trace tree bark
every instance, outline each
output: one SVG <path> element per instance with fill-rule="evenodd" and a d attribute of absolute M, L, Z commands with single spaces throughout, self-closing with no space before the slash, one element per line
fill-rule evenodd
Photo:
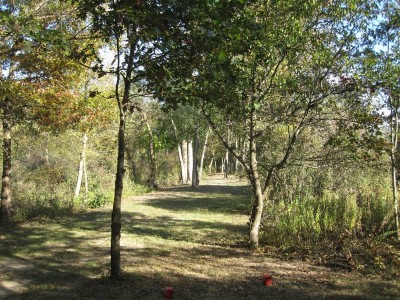
<path fill-rule="evenodd" d="M 200 184 L 202 176 L 203 170 L 203 166 L 205 157 L 206 149 L 208 141 L 208 139 L 211 128 L 207 128 L 209 129 L 207 130 L 204 143 L 201 157 L 200 162 L 200 166 L 198 172 L 198 180 Z"/>
<path fill-rule="evenodd" d="M 119 94 L 119 88 L 121 77 L 121 59 L 120 55 L 117 55 L 117 64 L 115 90 L 115 97 L 118 105 L 119 111 L 118 147 L 117 167 L 112 215 L 111 218 L 111 245 L 110 249 L 111 263 L 111 271 L 110 278 L 113 280 L 119 279 L 121 275 L 120 239 L 121 237 L 121 207 L 123 187 L 123 179 L 125 170 L 124 166 L 125 146 L 125 137 L 126 115 L 127 110 L 130 100 L 131 80 L 133 71 L 134 55 L 136 45 L 128 26 L 127 31 L 127 36 L 129 41 L 131 41 L 129 48 L 129 53 L 125 55 L 126 74 L 122 78 L 124 82 L 123 95 L 122 100 Z M 118 33 L 118 17 L 116 14 L 115 2 L 113 0 L 113 9 L 115 14 L 114 19 L 116 29 L 115 34 L 116 39 L 117 53 L 120 53 L 120 37 Z M 135 33 L 134 27 L 131 31 Z"/>
<path fill-rule="evenodd" d="M 195 132 L 194 142 L 193 153 L 193 159 L 192 178 L 192 188 L 196 188 L 199 186 L 198 173 L 198 164 L 197 159 L 199 147 L 199 136 L 198 127 L 196 127 Z"/>
<path fill-rule="evenodd" d="M 0 217 L 2 222 L 8 222 L 11 217 L 11 161 L 12 157 L 11 140 L 11 131 L 12 127 L 11 112 L 11 101 L 6 97 L 3 103 L 3 139 L 3 161 L 2 184 L 1 211 Z"/>
<path fill-rule="evenodd" d="M 188 166 L 188 171 L 187 169 L 188 175 L 188 183 L 191 184 L 192 182 L 193 163 L 193 146 L 192 141 L 189 141 L 187 144 L 187 150 L 188 160 L 187 158 Z"/>
<path fill-rule="evenodd" d="M 87 140 L 87 136 L 85 132 L 82 139 L 82 149 L 80 161 L 78 170 L 78 174 L 77 183 L 76 185 L 74 197 L 76 198 L 79 197 L 81 185 L 82 183 L 82 179 L 85 172 L 85 155 Z M 85 184 L 86 194 L 87 192 L 87 180 L 85 175 Z"/>
<path fill-rule="evenodd" d="M 259 247 L 259 230 L 261 223 L 264 205 L 264 195 L 259 175 L 256 157 L 256 150 L 255 141 L 253 140 L 250 145 L 250 156 L 251 162 L 250 166 L 251 170 L 251 174 L 250 178 L 255 198 L 250 219 L 250 233 L 249 237 L 250 243 L 250 248 L 255 249 Z"/>
<path fill-rule="evenodd" d="M 182 147 L 179 143 L 178 146 L 178 155 L 180 164 L 181 176 L 181 182 L 183 185 L 186 179 L 186 174 L 184 166 L 183 156 L 182 151 Z"/>
<path fill-rule="evenodd" d="M 391 168 L 392 190 L 392 196 L 394 208 L 394 214 L 397 238 L 400 242 L 400 227 L 399 222 L 398 199 L 397 173 L 396 164 L 396 154 L 398 143 L 398 125 L 399 119 L 398 112 L 398 108 L 394 107 L 392 110 L 391 131 L 391 145 L 392 143 L 391 152 Z"/>
<path fill-rule="evenodd" d="M 230 171 L 229 149 L 226 149 L 225 158 L 225 162 L 224 177 L 227 178 Z M 227 132 L 227 136 L 226 140 L 228 145 L 230 145 L 230 130 L 228 126 Z"/>
<path fill-rule="evenodd" d="M 88 180 L 87 171 L 86 158 L 86 154 L 83 161 L 83 167 L 84 179 L 85 193 L 85 197 L 87 197 L 88 191 Z"/>
<path fill-rule="evenodd" d="M 183 152 L 182 149 L 183 147 L 179 142 L 178 147 L 178 155 L 180 164 L 181 174 L 181 182 L 183 185 L 186 181 L 187 177 L 187 172 L 186 167 L 183 156 Z M 172 123 L 176 140 L 178 140 L 178 135 L 176 126 L 173 120 L 174 119 L 171 119 L 171 123 Z"/>
<path fill-rule="evenodd" d="M 152 189 L 157 187 L 156 180 L 157 166 L 155 150 L 154 138 L 150 124 L 148 121 L 147 116 L 144 112 L 143 114 L 143 118 L 145 122 L 147 130 L 148 130 L 149 144 L 149 150 L 150 174 L 148 182 L 148 186 Z"/>
<path fill-rule="evenodd" d="M 229 168 L 229 150 L 226 150 L 224 164 L 225 165 L 224 172 L 224 178 L 228 178 Z"/>
<path fill-rule="evenodd" d="M 236 157 L 235 159 L 235 162 L 234 171 L 236 175 L 238 172 L 239 161 Z M 236 137 L 235 142 L 235 148 L 238 149 L 239 147 L 239 143 L 240 143 Z"/>
<path fill-rule="evenodd" d="M 187 184 L 188 182 L 188 145 L 187 141 L 182 141 L 182 147 L 181 145 L 182 155 L 182 163 L 181 167 L 182 175 L 182 184 Z"/>
<path fill-rule="evenodd" d="M 212 157 L 210 161 L 210 163 L 208 167 L 208 174 L 212 175 L 210 174 L 212 174 L 212 170 L 214 166 L 214 157 Z"/>
<path fill-rule="evenodd" d="M 113 208 L 112 212 L 111 227 L 111 279 L 118 279 L 120 276 L 120 248 L 121 226 L 121 206 L 123 187 L 124 165 L 125 134 L 125 115 L 121 114 L 119 123 L 118 142 L 117 172 L 116 175 Z"/>

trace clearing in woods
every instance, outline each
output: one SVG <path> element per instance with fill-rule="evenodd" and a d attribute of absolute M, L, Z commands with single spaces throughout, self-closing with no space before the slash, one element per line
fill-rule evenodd
<path fill-rule="evenodd" d="M 56 219 L 42 219 L 2 228 L 0 234 L 0 299 L 163 299 L 163 289 L 167 286 L 173 286 L 175 299 L 397 299 L 400 294 L 399 281 L 387 280 L 371 275 L 367 277 L 356 272 L 334 271 L 328 268 L 294 260 L 286 261 L 269 257 L 264 254 L 250 251 L 245 248 L 247 212 L 249 206 L 248 191 L 244 183 L 235 179 L 224 179 L 220 175 L 210 177 L 196 190 L 186 187 L 174 187 L 142 196 L 125 199 L 123 203 L 122 254 L 123 280 L 115 282 L 108 281 L 110 226 L 111 207 L 82 212 Z M 273 286 L 262 286 L 261 276 L 267 273 L 273 276 Z"/>

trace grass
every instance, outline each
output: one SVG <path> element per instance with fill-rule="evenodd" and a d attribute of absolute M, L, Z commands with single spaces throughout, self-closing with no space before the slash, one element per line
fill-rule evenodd
<path fill-rule="evenodd" d="M 295 260 L 287 261 L 269 257 L 262 253 L 249 251 L 245 246 L 246 225 L 249 202 L 246 184 L 233 179 L 225 180 L 219 177 L 213 177 L 197 190 L 186 187 L 177 187 L 123 200 L 122 253 L 123 280 L 114 282 L 108 280 L 111 207 L 107 207 L 52 219 L 40 219 L 26 223 L 0 228 L 0 299 L 162 299 L 164 286 L 174 286 L 174 299 L 380 299 L 396 299 L 400 293 L 399 282 L 361 274 L 336 271 Z M 271 273 L 275 284 L 270 287 L 261 286 L 261 275 Z"/>

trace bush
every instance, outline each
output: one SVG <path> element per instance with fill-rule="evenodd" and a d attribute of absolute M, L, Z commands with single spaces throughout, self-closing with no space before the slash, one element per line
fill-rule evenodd
<path fill-rule="evenodd" d="M 104 193 L 102 192 L 97 192 L 89 192 L 86 196 L 83 201 L 84 205 L 91 209 L 104 207 L 106 205 L 110 203 L 111 203 L 112 198 Z"/>

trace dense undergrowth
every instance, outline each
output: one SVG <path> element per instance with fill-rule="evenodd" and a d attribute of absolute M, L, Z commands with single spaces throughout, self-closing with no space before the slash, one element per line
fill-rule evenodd
<path fill-rule="evenodd" d="M 393 204 L 390 195 L 390 190 L 383 179 L 373 186 L 372 182 L 353 193 L 341 191 L 337 192 L 327 191 L 319 197 L 313 196 L 293 198 L 285 201 L 269 201 L 266 205 L 266 212 L 263 224 L 262 239 L 265 246 L 262 251 L 284 258 L 308 260 L 337 269 L 342 269 L 350 271 L 355 270 L 368 274 L 379 273 L 385 276 L 394 277 L 400 275 L 400 245 L 397 240 L 393 215 Z"/>
<path fill-rule="evenodd" d="M 88 132 L 88 140 L 86 152 L 87 178 L 87 191 L 83 179 L 79 196 L 74 196 L 77 182 L 79 161 L 82 149 L 82 133 L 76 130 L 68 130 L 62 133 L 37 132 L 30 128 L 18 127 L 15 131 L 15 142 L 13 147 L 12 192 L 12 221 L 19 222 L 38 217 L 52 217 L 61 216 L 79 210 L 90 208 L 98 208 L 113 202 L 114 191 L 116 152 L 115 127 L 109 126 L 105 130 Z M 141 173 L 142 181 L 133 178 L 131 171 L 128 167 L 124 182 L 124 197 L 143 194 L 150 191 L 146 184 L 146 177 L 148 168 L 144 162 L 142 170 L 136 171 Z M 172 179 L 160 176 L 160 184 Z M 169 162 L 167 158 L 162 164 L 169 168 Z M 141 160 L 146 162 L 145 157 Z"/>

